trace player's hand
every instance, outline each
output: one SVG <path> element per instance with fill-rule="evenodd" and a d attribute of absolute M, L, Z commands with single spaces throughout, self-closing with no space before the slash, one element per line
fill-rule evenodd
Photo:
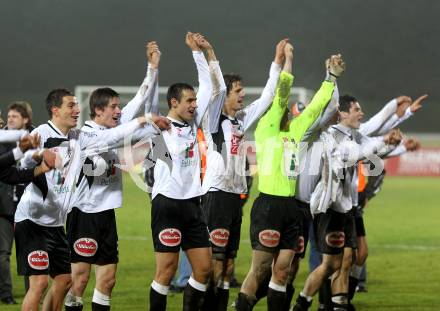
<path fill-rule="evenodd" d="M 340 54 L 336 54 L 338 55 L 332 55 L 330 58 L 328 69 L 330 74 L 336 77 L 340 77 L 345 70 L 346 69 L 346 65 L 342 58 L 342 55 Z"/>
<path fill-rule="evenodd" d="M 274 62 L 280 65 L 282 64 L 285 58 L 285 47 L 289 40 L 290 39 L 286 38 L 278 42 L 277 46 L 276 44 L 276 49 L 275 53 Z"/>
<path fill-rule="evenodd" d="M 25 152 L 30 149 L 37 149 L 40 144 L 40 136 L 37 134 L 33 135 L 29 135 L 29 134 L 20 139 L 18 146 L 22 152 Z"/>
<path fill-rule="evenodd" d="M 170 126 L 171 122 L 168 118 L 160 116 L 153 114 L 151 118 L 155 125 L 161 130 L 166 130 L 170 129 Z"/>
<path fill-rule="evenodd" d="M 206 51 L 206 50 L 213 49 L 212 45 L 209 42 L 202 34 L 198 33 L 197 33 L 195 34 L 194 35 L 194 39 L 199 48 Z"/>
<path fill-rule="evenodd" d="M 422 103 L 428 96 L 426 93 L 418 98 L 411 104 L 410 109 L 413 114 L 422 108 Z"/>
<path fill-rule="evenodd" d="M 154 69 L 156 69 L 160 66 L 159 65 L 161 54 L 159 47 L 156 42 L 157 41 L 151 41 L 147 43 L 146 48 L 146 54 L 148 61 Z"/>
<path fill-rule="evenodd" d="M 411 97 L 402 95 L 396 98 L 398 106 L 396 111 L 396 115 L 400 118 L 404 116 L 406 109 L 411 105 L 412 101 Z"/>
<path fill-rule="evenodd" d="M 421 145 L 419 141 L 417 139 L 413 138 L 409 138 L 404 141 L 405 148 L 409 151 L 415 151 L 419 149 L 420 149 Z"/>
<path fill-rule="evenodd" d="M 193 51 L 201 51 L 201 48 L 198 46 L 196 41 L 195 40 L 194 34 L 191 32 L 187 32 L 185 39 L 185 42 L 188 47 Z"/>
<path fill-rule="evenodd" d="M 384 142 L 389 145 L 392 145 L 396 146 L 401 143 L 402 138 L 402 134 L 400 130 L 398 129 L 392 129 L 391 131 L 384 136 Z"/>
<path fill-rule="evenodd" d="M 285 58 L 291 60 L 293 59 L 294 49 L 293 45 L 291 43 L 287 42 L 284 48 L 284 50 Z"/>

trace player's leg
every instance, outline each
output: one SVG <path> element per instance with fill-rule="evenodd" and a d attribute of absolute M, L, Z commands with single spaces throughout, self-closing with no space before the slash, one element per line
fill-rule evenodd
<path fill-rule="evenodd" d="M 64 304 L 64 300 L 72 284 L 71 277 L 70 248 L 63 227 L 57 227 L 55 228 L 46 228 L 46 239 L 48 243 L 48 250 L 50 263 L 49 266 L 50 275 L 52 279 L 52 283 L 50 288 L 47 293 L 43 302 L 43 310 L 61 310 Z"/>
<path fill-rule="evenodd" d="M 324 282 L 333 273 L 340 268 L 342 261 L 342 254 L 345 241 L 344 227 L 345 219 L 345 215 L 329 209 L 326 213 L 315 215 L 314 224 L 318 249 L 323 255 L 322 262 L 316 269 L 311 272 L 307 278 L 303 289 L 299 296 L 293 309 L 295 311 L 299 311 L 308 310 L 311 304 L 313 296 L 317 293 Z"/>
<path fill-rule="evenodd" d="M 29 220 L 25 220 L 15 224 L 15 235 L 17 259 L 17 269 L 19 275 L 25 275 L 29 276 L 29 290 L 27 291 L 22 303 L 22 310 L 26 311 L 31 310 L 38 310 L 40 302 L 48 285 L 49 277 L 49 258 L 45 236 L 43 232 L 45 228 L 34 223 Z"/>
<path fill-rule="evenodd" d="M 183 214 L 182 208 L 184 207 L 180 201 L 171 199 L 159 194 L 152 200 L 151 221 L 151 226 L 155 253 L 156 265 L 155 275 L 150 290 L 150 310 L 160 311 L 166 309 L 168 291 L 171 280 L 177 270 L 179 258 L 179 252 L 182 240 L 182 229 L 181 225 Z"/>
<path fill-rule="evenodd" d="M 90 263 L 78 262 L 71 264 L 72 274 L 72 285 L 67 295 L 66 294 L 65 307 L 65 311 L 83 310 L 83 304 L 82 297 L 87 285 L 89 278 L 91 266 Z"/>
<path fill-rule="evenodd" d="M 349 274 L 353 261 L 353 249 L 350 247 L 345 247 L 344 249 L 342 263 L 340 268 L 332 276 L 332 282 L 331 286 L 332 290 L 332 300 L 334 307 L 345 311 L 348 307 L 348 284 Z"/>
<path fill-rule="evenodd" d="M 92 302 L 92 311 L 110 310 L 111 298 L 112 291 L 116 283 L 116 275 L 118 259 L 118 238 L 116 226 L 115 211 L 113 210 L 108 210 L 99 213 L 93 214 L 94 221 L 99 231 L 94 235 L 99 244 L 98 250 L 93 257 L 95 265 L 95 270 L 96 282 Z"/>

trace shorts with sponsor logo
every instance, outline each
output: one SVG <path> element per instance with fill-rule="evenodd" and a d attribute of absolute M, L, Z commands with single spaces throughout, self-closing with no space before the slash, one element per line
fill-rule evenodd
<path fill-rule="evenodd" d="M 242 218 L 242 199 L 240 198 L 240 194 L 230 193 L 222 191 L 210 191 L 202 197 L 202 207 L 207 219 L 208 228 L 210 233 L 211 244 L 214 257 L 221 258 L 235 258 L 239 247 Z"/>
<path fill-rule="evenodd" d="M 195 248 L 201 248 L 210 247 L 209 235 L 207 225 L 202 210 L 199 197 L 183 200 L 179 200 L 166 197 L 159 194 L 152 200 L 151 223 L 151 227 L 152 231 L 154 248 L 156 252 L 178 252 L 181 247 L 184 250 Z"/>
<path fill-rule="evenodd" d="M 300 252 L 304 245 L 300 240 L 301 223 L 302 217 L 295 198 L 293 197 L 285 197 L 269 195 L 260 193 L 253 205 L 251 213 L 251 224 L 250 229 L 251 245 L 254 250 L 260 250 L 270 252 L 274 252 L 283 249 L 291 249 Z"/>
<path fill-rule="evenodd" d="M 297 200 L 297 205 L 298 205 L 301 218 L 300 226 L 301 226 L 300 232 L 299 243 L 295 257 L 298 258 L 304 258 L 305 256 L 309 238 L 309 230 L 312 220 L 312 216 L 310 210 L 310 204 L 299 200 Z"/>
<path fill-rule="evenodd" d="M 15 224 L 15 235 L 17 263 L 17 270 L 19 275 L 49 275 L 54 276 L 62 274 L 71 274 L 70 259 L 70 251 L 63 227 L 47 227 L 39 225 L 29 220 L 24 220 Z"/>
<path fill-rule="evenodd" d="M 68 215 L 66 226 L 68 239 L 71 252 L 71 263 L 82 262 L 99 265 L 114 264 L 118 263 L 118 239 L 114 209 L 112 209 L 96 213 L 85 213 L 75 207 Z"/>
<path fill-rule="evenodd" d="M 328 208 L 327 212 L 315 215 L 314 222 L 314 232 L 318 249 L 321 253 L 333 255 L 342 253 L 344 247 L 356 248 L 356 237 L 353 210 L 346 213 L 340 213 Z"/>

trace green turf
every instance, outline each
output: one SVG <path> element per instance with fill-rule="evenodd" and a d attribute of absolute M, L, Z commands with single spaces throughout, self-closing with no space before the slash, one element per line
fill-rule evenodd
<path fill-rule="evenodd" d="M 437 195 L 440 191 L 440 178 L 397 178 L 387 177 L 383 190 L 368 206 L 365 217 L 370 253 L 368 260 L 368 293 L 361 293 L 357 295 L 354 302 L 358 310 L 439 310 L 440 284 L 440 214 Z M 124 208 L 117 211 L 118 228 L 120 239 L 120 261 L 116 285 L 112 299 L 112 310 L 147 310 L 149 286 L 154 272 L 154 261 L 149 223 L 150 207 L 145 193 L 136 188 L 129 178 L 125 178 L 124 191 Z M 250 204 L 256 196 L 255 182 L 250 201 L 245 207 L 242 231 L 242 241 L 237 262 L 237 276 L 242 281 L 250 265 L 249 220 Z M 182 295 L 169 295 L 168 302 L 168 310 L 180 310 L 182 305 Z M 14 276 L 14 292 L 20 303 L 24 293 L 22 279 Z M 307 275 L 307 265 L 304 261 L 295 285 L 297 289 L 301 288 Z M 84 310 L 90 310 L 89 304 L 93 289 L 93 280 L 84 297 L 86 304 Z M 254 310 L 266 310 L 265 301 L 261 301 Z M 19 310 L 19 307 L 11 307 L 0 305 L 1 310 Z M 230 296 L 232 301 L 236 296 L 238 291 L 233 290 Z M 15 255 L 11 260 L 15 272 Z"/>

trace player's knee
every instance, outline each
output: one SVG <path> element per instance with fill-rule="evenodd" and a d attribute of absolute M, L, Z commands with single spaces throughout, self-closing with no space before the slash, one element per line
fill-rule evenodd
<path fill-rule="evenodd" d="M 290 269 L 286 267 L 286 268 L 279 269 L 281 268 L 274 268 L 273 271 L 272 277 L 280 284 L 285 284 L 288 278 Z"/>
<path fill-rule="evenodd" d="M 262 282 L 270 272 L 271 266 L 266 264 L 262 264 L 257 267 L 255 267 L 253 271 L 254 275 L 257 280 L 258 283 Z"/>
<path fill-rule="evenodd" d="M 205 279 L 207 280 L 211 274 L 213 270 L 212 262 L 210 260 L 206 260 L 208 261 L 200 262 L 195 268 L 194 266 L 193 271 L 194 275 L 201 279 Z"/>
<path fill-rule="evenodd" d="M 97 286 L 98 288 L 102 288 L 103 289 L 105 293 L 110 293 L 114 287 L 116 283 L 116 278 L 113 276 L 109 276 L 105 278 L 102 278 Z"/>
<path fill-rule="evenodd" d="M 31 290 L 37 293 L 38 293 L 42 294 L 47 288 L 49 283 L 48 278 L 39 278 L 31 282 L 30 287 Z"/>

